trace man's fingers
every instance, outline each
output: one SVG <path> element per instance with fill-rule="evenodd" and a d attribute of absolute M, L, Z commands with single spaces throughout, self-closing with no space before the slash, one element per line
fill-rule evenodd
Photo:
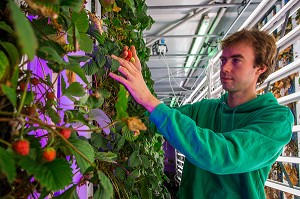
<path fill-rule="evenodd" d="M 137 68 L 128 61 L 114 55 L 111 55 L 112 58 L 118 61 L 119 61 L 119 62 L 121 66 L 119 67 L 119 71 L 123 73 L 121 70 L 124 70 L 120 67 L 122 67 L 126 69 L 131 73 L 133 73 L 136 69 Z"/>
<path fill-rule="evenodd" d="M 120 65 L 123 66 L 125 65 L 126 61 L 126 60 L 120 57 L 113 55 L 111 55 L 112 58 L 118 61 L 119 61 Z"/>
<path fill-rule="evenodd" d="M 125 59 L 128 55 L 128 53 L 126 49 L 125 52 L 124 50 L 120 56 L 121 58 Z"/>
<path fill-rule="evenodd" d="M 133 44 L 130 48 L 131 52 L 132 52 L 132 56 L 135 58 L 137 58 L 136 50 L 134 45 Z"/>
<path fill-rule="evenodd" d="M 128 46 L 124 46 L 123 49 L 123 51 L 127 51 L 128 50 Z"/>
<path fill-rule="evenodd" d="M 130 49 L 132 52 L 132 56 L 134 59 L 136 63 L 134 63 L 134 64 L 139 71 L 141 71 L 141 66 L 140 61 L 137 55 L 136 49 L 134 45 L 133 44 L 130 48 Z"/>
<path fill-rule="evenodd" d="M 115 74 L 111 72 L 109 74 L 110 77 L 125 85 L 126 82 L 125 81 L 127 80 L 122 77 Z"/>

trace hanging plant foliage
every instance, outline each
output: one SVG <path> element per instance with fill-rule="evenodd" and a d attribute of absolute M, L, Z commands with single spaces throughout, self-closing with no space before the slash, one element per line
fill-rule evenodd
<path fill-rule="evenodd" d="M 146 46 L 142 37 L 144 29 L 149 29 L 154 22 L 152 18 L 146 14 L 147 8 L 145 1 L 139 0 L 113 1 L 100 0 L 103 16 L 98 16 L 92 11 L 85 10 L 85 0 L 62 0 L 42 1 L 24 0 L 18 5 L 12 0 L 5 0 L 0 3 L 1 10 L 0 25 L 0 126 L 1 130 L 0 137 L 0 197 L 25 198 L 32 196 L 43 198 L 50 195 L 54 198 L 78 198 L 76 189 L 88 182 L 99 186 L 93 198 L 169 198 L 169 194 L 163 183 L 167 178 L 163 172 L 164 153 L 162 149 L 163 138 L 155 133 L 148 120 L 145 109 L 136 103 L 124 87 L 109 77 L 108 72 L 117 72 L 119 62 L 111 58 L 111 54 L 120 55 L 125 46 L 135 45 L 142 65 L 143 74 L 149 88 L 153 93 L 153 82 L 146 62 L 149 58 L 150 51 Z M 38 73 L 30 67 L 23 67 L 28 64 L 36 66 L 42 72 Z M 76 174 L 80 174 L 79 180 L 71 181 Z M 66 98 L 69 104 L 64 104 Z M 56 196 L 59 191 L 60 196 Z"/>

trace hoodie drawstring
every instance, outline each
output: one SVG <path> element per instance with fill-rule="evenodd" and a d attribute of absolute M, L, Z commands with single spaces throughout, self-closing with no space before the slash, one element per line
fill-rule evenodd
<path fill-rule="evenodd" d="M 237 109 L 235 108 L 233 112 L 232 119 L 232 123 L 231 130 L 233 130 L 234 120 L 235 113 Z"/>
<path fill-rule="evenodd" d="M 221 126 L 220 131 L 222 134 L 223 132 L 222 128 L 223 126 L 223 121 L 224 107 L 226 104 L 225 102 L 222 102 L 221 111 L 220 126 Z M 236 114 L 237 108 L 235 108 L 232 113 L 232 119 L 231 123 L 232 122 L 231 126 L 231 130 L 233 130 L 234 126 L 235 112 Z"/>

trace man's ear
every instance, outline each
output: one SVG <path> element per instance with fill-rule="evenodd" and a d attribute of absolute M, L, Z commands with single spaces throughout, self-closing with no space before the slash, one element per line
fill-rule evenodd
<path fill-rule="evenodd" d="M 263 66 L 259 66 L 257 67 L 258 69 L 256 72 L 257 75 L 259 75 L 263 73 L 267 70 L 267 68 L 264 64 Z"/>

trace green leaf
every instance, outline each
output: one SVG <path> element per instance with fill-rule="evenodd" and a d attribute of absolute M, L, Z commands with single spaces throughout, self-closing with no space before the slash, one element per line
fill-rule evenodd
<path fill-rule="evenodd" d="M 65 111 L 64 114 L 65 114 L 64 117 L 65 122 L 70 123 L 80 122 L 81 123 L 87 125 L 89 125 L 85 119 L 83 114 L 85 113 L 80 112 L 77 110 L 68 110 L 70 111 Z"/>
<path fill-rule="evenodd" d="M 85 95 L 84 89 L 82 85 L 81 84 L 77 82 L 72 82 L 74 83 L 70 84 L 70 86 L 64 90 L 62 94 L 68 97 L 73 96 L 80 97 Z"/>
<path fill-rule="evenodd" d="M 135 7 L 134 0 L 125 0 L 126 5 L 127 4 L 134 14 L 136 13 L 136 8 Z"/>
<path fill-rule="evenodd" d="M 1 147 L 0 148 L 0 173 L 3 173 L 7 178 L 9 183 L 12 183 L 16 176 L 16 173 L 15 160 L 10 153 Z"/>
<path fill-rule="evenodd" d="M 126 176 L 126 172 L 125 169 L 121 168 L 122 167 L 118 167 L 115 169 L 115 173 L 116 177 L 120 179 L 120 180 L 124 180 Z"/>
<path fill-rule="evenodd" d="M 11 81 L 12 89 L 13 87 L 15 90 L 18 85 L 19 71 L 18 69 L 15 69 L 12 77 Z"/>
<path fill-rule="evenodd" d="M 113 72 L 117 71 L 120 65 L 120 63 L 116 60 L 112 59 L 111 69 Z"/>
<path fill-rule="evenodd" d="M 95 155 L 96 158 L 101 161 L 110 162 L 114 163 L 117 161 L 115 161 L 117 158 L 117 154 L 113 153 L 109 151 L 110 152 L 96 152 Z"/>
<path fill-rule="evenodd" d="M 107 150 L 108 148 L 107 146 L 108 142 L 107 140 L 103 138 L 100 134 L 96 133 L 92 133 L 91 135 L 90 142 L 91 140 L 91 145 L 94 147 L 98 149 L 101 148 L 104 150 Z"/>
<path fill-rule="evenodd" d="M 87 99 L 86 105 L 90 107 L 92 109 L 96 109 L 100 107 L 103 103 L 104 102 L 104 98 L 102 97 L 99 98 L 101 99 L 97 99 L 97 98 L 93 96 L 89 96 L 88 101 Z"/>
<path fill-rule="evenodd" d="M 34 100 L 34 96 L 32 91 L 27 91 L 24 102 L 24 105 L 30 105 Z"/>
<path fill-rule="evenodd" d="M 15 1 L 10 0 L 9 2 L 8 0 L 10 11 L 11 9 L 11 20 L 13 21 L 15 29 L 17 33 L 18 37 L 18 43 L 23 53 L 27 55 L 30 60 L 33 59 L 33 58 L 38 47 L 38 43 L 33 30 L 28 20 L 17 5 L 13 2 Z"/>
<path fill-rule="evenodd" d="M 10 67 L 15 69 L 16 66 L 19 62 L 19 53 L 16 47 L 16 46 L 9 42 L 0 42 L 0 46 L 5 50 L 8 56 L 8 58 L 10 62 Z"/>
<path fill-rule="evenodd" d="M 91 163 L 94 162 L 94 151 L 92 147 L 88 142 L 81 140 L 78 139 L 73 136 L 72 135 L 69 139 L 69 140 L 71 143 L 73 145 L 88 159 Z M 80 169 L 81 173 L 84 173 L 88 167 L 89 168 L 91 166 L 90 163 L 74 150 L 75 149 L 70 148 L 70 150 L 72 150 L 74 155 L 76 159 L 77 164 Z"/>
<path fill-rule="evenodd" d="M 72 60 L 72 64 L 74 62 L 78 63 L 85 62 L 89 61 L 91 58 L 87 56 L 68 56 L 69 60 Z"/>
<path fill-rule="evenodd" d="M 83 105 L 85 105 L 88 99 L 89 95 L 85 95 L 79 99 L 78 104 Z"/>
<path fill-rule="evenodd" d="M 99 45 L 103 45 L 104 44 L 106 39 L 105 34 L 100 34 L 100 32 L 95 28 L 90 26 L 89 31 L 88 29 L 88 34 L 89 34 L 93 37 L 98 41 Z"/>
<path fill-rule="evenodd" d="M 67 190 L 58 196 L 52 198 L 57 199 L 79 199 L 79 197 L 76 190 L 77 185 L 75 185 L 71 187 Z"/>
<path fill-rule="evenodd" d="M 147 169 L 149 166 L 149 160 L 147 156 L 145 155 L 141 155 L 142 163 L 143 166 Z"/>
<path fill-rule="evenodd" d="M 117 145 L 116 150 L 119 151 L 124 145 L 126 140 L 124 136 L 120 136 L 120 137 L 117 141 Z"/>
<path fill-rule="evenodd" d="M 72 11 L 77 12 L 78 12 L 82 9 L 83 1 L 84 0 L 62 0 L 60 6 L 62 6 L 69 7 Z"/>
<path fill-rule="evenodd" d="M 122 26 L 121 20 L 120 19 L 116 17 L 115 19 L 114 17 L 112 23 L 114 27 L 120 27 L 121 24 Z"/>
<path fill-rule="evenodd" d="M 109 54 L 113 54 L 116 55 L 120 53 L 120 48 L 117 44 L 116 42 L 109 40 L 105 42 L 105 47 Z"/>
<path fill-rule="evenodd" d="M 43 44 L 44 45 L 40 47 L 42 48 L 43 46 L 43 48 L 45 47 L 52 48 L 55 52 L 56 50 L 56 54 L 61 57 L 65 56 L 66 53 L 64 49 L 61 44 L 58 43 L 52 40 L 47 40 L 43 39 L 39 42 Z M 51 54 L 51 51 L 50 52 Z"/>
<path fill-rule="evenodd" d="M 104 97 L 102 98 L 108 98 L 112 95 L 111 94 L 109 91 L 105 89 L 101 89 L 99 92 L 102 94 L 100 95 Z"/>
<path fill-rule="evenodd" d="M 1 87 L 2 91 L 7 97 L 10 101 L 15 108 L 16 106 L 17 99 L 16 90 L 7 86 L 3 84 L 1 84 Z"/>
<path fill-rule="evenodd" d="M 93 49 L 93 40 L 85 33 L 80 33 L 79 36 L 79 41 L 78 41 L 79 43 L 80 49 L 88 53 L 91 53 Z"/>
<path fill-rule="evenodd" d="M 88 81 L 83 70 L 77 62 L 73 61 L 70 60 L 69 64 L 65 66 L 66 69 L 74 72 L 87 84 L 88 84 Z"/>
<path fill-rule="evenodd" d="M 134 151 L 130 156 L 128 162 L 128 166 L 132 167 L 136 167 L 140 165 L 141 164 L 141 160 L 139 156 L 138 151 Z"/>
<path fill-rule="evenodd" d="M 4 52 L 0 50 L 0 80 L 1 80 L 7 70 L 9 70 L 9 61 L 7 57 Z"/>
<path fill-rule="evenodd" d="M 140 194 L 142 199 L 148 199 L 153 197 L 150 197 L 150 191 L 148 183 L 148 179 L 144 178 L 145 179 L 141 180 L 140 185 L 141 183 Z"/>
<path fill-rule="evenodd" d="M 51 61 L 60 65 L 62 65 L 60 70 L 62 69 L 62 66 L 66 64 L 63 60 L 62 58 L 57 52 L 54 48 L 46 46 L 43 46 L 39 48 L 37 53 L 39 57 L 46 60 Z"/>
<path fill-rule="evenodd" d="M 47 197 L 51 192 L 52 191 L 48 191 L 44 186 L 42 190 L 42 191 L 38 199 L 43 199 L 47 198 Z"/>
<path fill-rule="evenodd" d="M 137 169 L 133 170 L 130 174 L 132 176 L 136 178 L 140 177 L 141 174 L 139 169 Z"/>
<path fill-rule="evenodd" d="M 113 195 L 114 191 L 113 192 L 113 187 L 109 179 L 102 171 L 98 170 L 97 172 L 99 180 L 100 180 L 100 184 L 99 188 L 94 195 L 93 198 L 98 199 L 113 199 Z"/>
<path fill-rule="evenodd" d="M 88 17 L 85 11 L 83 10 L 79 13 L 73 12 L 72 15 L 72 21 L 76 27 L 79 33 L 86 33 L 86 31 L 87 31 L 89 27 L 89 23 L 87 22 L 89 22 Z"/>
<path fill-rule="evenodd" d="M 86 64 L 83 65 L 82 69 L 84 70 L 85 74 L 91 76 L 89 75 L 94 75 L 98 70 L 98 69 L 97 65 L 95 61 L 91 60 L 91 61 L 86 63 Z"/>
<path fill-rule="evenodd" d="M 57 111 L 52 108 L 48 108 L 46 111 L 46 113 L 51 119 L 54 124 L 58 124 L 60 121 L 60 116 L 57 112 Z"/>
<path fill-rule="evenodd" d="M 19 164 L 23 169 L 27 170 L 28 173 L 33 175 L 41 184 L 41 185 L 46 187 L 48 191 L 49 190 L 56 191 L 62 189 L 63 189 L 67 186 L 72 182 L 72 176 L 73 176 L 71 167 L 70 166 L 66 160 L 62 159 L 56 159 L 50 162 L 48 162 L 44 164 L 39 163 L 32 159 L 27 156 L 23 156 L 20 161 Z"/>
<path fill-rule="evenodd" d="M 101 55 L 97 55 L 96 58 L 96 63 L 99 68 L 103 68 L 104 64 L 105 66 L 106 61 L 106 57 L 105 56 L 100 54 Z"/>
<path fill-rule="evenodd" d="M 65 79 L 63 75 L 61 75 L 61 90 L 63 94 L 66 90 L 66 84 Z"/>
<path fill-rule="evenodd" d="M 5 31 L 11 35 L 11 36 L 16 37 L 17 36 L 15 31 L 13 30 L 11 26 L 7 25 L 4 21 L 1 21 L 0 24 L 0 29 Z"/>
<path fill-rule="evenodd" d="M 130 130 L 129 130 L 127 126 L 124 126 L 121 131 L 122 131 L 122 133 L 124 137 L 127 141 L 133 141 L 137 139 L 138 137 L 139 136 L 134 136 L 134 133 Z"/>
<path fill-rule="evenodd" d="M 41 29 L 42 30 L 42 34 L 47 35 L 52 35 L 56 34 L 56 30 L 53 26 L 53 24 L 49 23 L 48 24 L 48 19 L 50 18 L 44 17 L 44 18 L 40 18 L 34 19 L 31 21 L 32 27 L 37 31 L 35 32 L 39 33 Z M 43 44 L 44 46 L 44 43 Z"/>
<path fill-rule="evenodd" d="M 128 92 L 122 84 L 120 84 L 120 86 L 119 91 L 117 97 L 118 95 L 117 101 L 115 105 L 116 111 L 117 119 L 121 119 L 126 118 L 128 117 L 128 113 L 126 112 L 128 104 Z"/>

